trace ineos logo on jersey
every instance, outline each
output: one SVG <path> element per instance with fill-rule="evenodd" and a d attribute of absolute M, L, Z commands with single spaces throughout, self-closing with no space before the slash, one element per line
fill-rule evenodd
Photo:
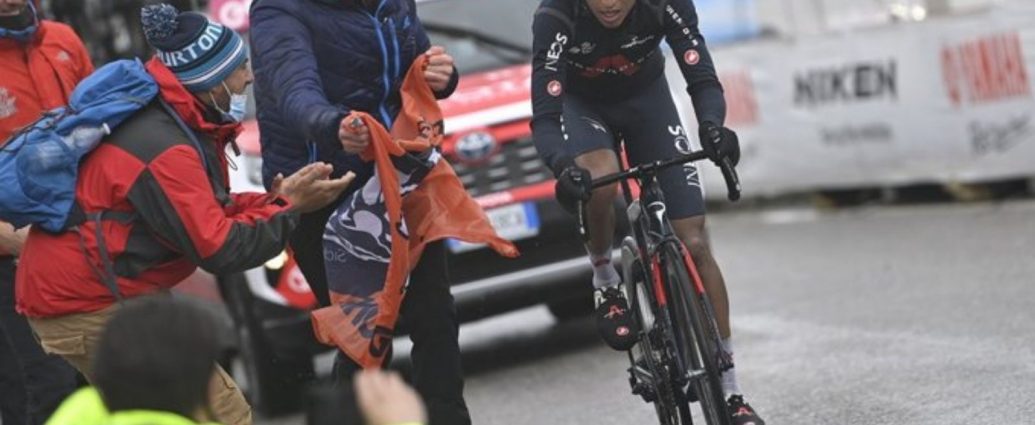
<path fill-rule="evenodd" d="M 555 36 L 555 40 L 551 45 L 546 55 L 547 59 L 544 67 L 548 70 L 556 72 L 558 71 L 557 66 L 565 45 L 568 41 L 568 37 L 562 33 L 558 32 Z"/>

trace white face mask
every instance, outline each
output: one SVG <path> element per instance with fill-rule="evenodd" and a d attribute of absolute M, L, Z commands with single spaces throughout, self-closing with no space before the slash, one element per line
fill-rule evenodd
<path fill-rule="evenodd" d="M 210 98 L 212 98 L 213 104 L 217 110 L 218 110 L 231 120 L 234 122 L 239 123 L 244 120 L 246 112 L 248 97 L 246 94 L 236 94 L 229 90 L 224 81 L 222 84 L 224 88 L 230 95 L 229 111 L 226 111 L 221 108 L 210 93 Z"/>

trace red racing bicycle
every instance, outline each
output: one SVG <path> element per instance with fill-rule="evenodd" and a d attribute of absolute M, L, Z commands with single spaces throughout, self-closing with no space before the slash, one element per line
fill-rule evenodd
<path fill-rule="evenodd" d="M 592 181 L 593 189 L 621 181 L 631 233 L 621 242 L 621 265 L 627 298 L 639 326 L 639 341 L 628 353 L 631 365 L 628 371 L 632 392 L 654 405 L 661 425 L 692 425 L 691 403 L 697 402 L 707 425 L 729 425 L 730 419 L 720 381 L 720 372 L 732 366 L 732 359 L 724 355 L 713 308 L 688 250 L 676 236 L 667 217 L 664 199 L 657 180 L 658 173 L 663 169 L 708 158 L 702 150 L 677 157 L 643 164 Z M 725 179 L 730 201 L 737 201 L 740 196 L 739 178 L 729 159 L 725 158 L 719 165 Z M 583 236 L 587 235 L 585 205 L 579 204 L 579 228 Z M 636 180 L 641 190 L 635 198 L 629 180 Z"/>

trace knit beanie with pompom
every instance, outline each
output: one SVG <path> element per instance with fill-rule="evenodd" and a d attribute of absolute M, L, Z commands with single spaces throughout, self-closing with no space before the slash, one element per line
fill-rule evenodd
<path fill-rule="evenodd" d="M 239 35 L 225 26 L 208 20 L 204 15 L 196 12 L 180 12 L 168 3 L 145 6 L 141 11 L 142 26 L 148 43 L 157 50 L 158 57 L 176 76 L 187 89 L 193 92 L 202 92 L 207 91 L 220 84 L 248 58 L 244 44 Z"/>

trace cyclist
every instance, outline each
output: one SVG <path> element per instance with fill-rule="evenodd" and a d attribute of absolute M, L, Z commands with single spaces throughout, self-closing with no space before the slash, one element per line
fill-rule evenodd
<path fill-rule="evenodd" d="M 664 59 L 659 47 L 662 38 L 666 39 L 684 76 L 697 118 L 702 146 L 714 162 L 728 158 L 735 164 L 739 157 L 739 144 L 735 133 L 723 126 L 726 104 L 711 58 L 698 28 L 698 19 L 692 0 L 543 0 L 534 18 L 532 97 L 534 116 L 532 122 L 535 143 L 542 159 L 556 173 L 558 201 L 572 212 L 578 201 L 587 201 L 589 237 L 587 249 L 593 268 L 597 322 L 603 338 L 614 349 L 627 350 L 635 344 L 635 323 L 620 287 L 621 279 L 610 262 L 615 219 L 613 203 L 618 193 L 618 184 L 591 190 L 590 179 L 619 171 L 619 161 L 613 148 L 616 137 L 625 140 L 628 158 L 634 164 L 672 157 L 691 150 L 689 138 L 681 123 L 664 75 Z M 658 174 L 673 228 L 691 252 L 716 311 L 723 351 L 732 357 L 727 293 L 721 272 L 709 248 L 701 181 L 694 164 L 672 167 Z M 722 372 L 722 384 L 734 425 L 765 424 L 745 401 L 737 383 L 734 368 Z"/>

